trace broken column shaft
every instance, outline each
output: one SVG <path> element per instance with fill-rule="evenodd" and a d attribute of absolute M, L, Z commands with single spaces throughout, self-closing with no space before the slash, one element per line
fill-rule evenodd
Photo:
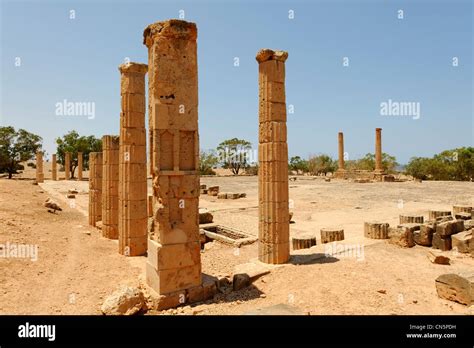
<path fill-rule="evenodd" d="M 41 151 L 37 151 L 36 154 L 36 182 L 39 183 L 43 183 L 44 181 L 43 161 L 43 152 Z"/>
<path fill-rule="evenodd" d="M 197 68 L 197 29 L 195 24 L 179 20 L 170 20 L 152 24 L 144 30 L 144 41 L 149 51 L 149 111 L 151 135 L 151 169 L 153 177 L 154 209 L 149 241 L 146 274 L 148 283 L 157 293 L 168 296 L 180 296 L 182 291 L 201 291 L 201 271 L 198 204 L 199 198 L 199 184 L 198 161 L 199 149 L 198 126 L 198 91 Z"/>
<path fill-rule="evenodd" d="M 382 157 L 382 146 L 381 133 L 382 129 L 380 128 L 376 128 L 376 132 L 375 153 L 375 174 L 378 175 L 383 174 Z"/>
<path fill-rule="evenodd" d="M 71 153 L 69 152 L 65 152 L 64 155 L 64 162 L 65 176 L 65 180 L 69 180 L 71 177 L 70 167 L 71 163 Z"/>
<path fill-rule="evenodd" d="M 58 155 L 54 154 L 52 156 L 52 180 L 56 181 L 57 179 L 57 156 Z"/>
<path fill-rule="evenodd" d="M 83 154 L 82 152 L 78 152 L 77 156 L 78 160 L 78 164 L 77 168 L 78 172 L 78 179 L 79 181 L 83 179 Z"/>
<path fill-rule="evenodd" d="M 117 136 L 106 135 L 102 137 L 103 170 L 102 177 L 102 233 L 103 237 L 111 239 L 118 239 L 118 204 L 119 170 L 119 137 Z"/>
<path fill-rule="evenodd" d="M 102 200 L 101 196 L 102 192 L 102 152 L 91 152 L 89 155 L 89 224 L 92 226 L 96 226 L 96 222 L 101 221 L 102 217 Z"/>
<path fill-rule="evenodd" d="M 285 62 L 288 56 L 287 52 L 265 49 L 258 52 L 256 58 L 259 64 L 259 182 L 259 244 L 258 248 L 259 260 L 266 263 L 277 264 L 288 262 L 289 257 L 289 198 L 288 175 L 288 156 L 286 118 L 285 83 Z"/>
<path fill-rule="evenodd" d="M 119 210 L 119 231 L 118 235 L 119 241 L 119 253 L 128 256 L 136 256 L 145 254 L 147 250 L 147 176 L 146 153 L 145 108 L 145 78 L 148 68 L 146 64 L 128 63 L 118 66 L 121 74 L 121 99 L 122 111 L 120 117 L 119 175 L 119 198 L 118 202 Z"/>

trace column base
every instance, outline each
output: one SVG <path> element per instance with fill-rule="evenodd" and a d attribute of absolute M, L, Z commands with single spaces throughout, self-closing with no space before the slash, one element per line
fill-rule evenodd
<path fill-rule="evenodd" d="M 170 293 L 162 294 L 158 294 L 150 285 L 150 301 L 153 309 L 160 311 L 184 305 L 205 301 L 213 298 L 217 291 L 218 278 L 202 274 L 202 285 L 196 286 L 186 289 Z"/>
<path fill-rule="evenodd" d="M 383 170 L 378 170 L 376 169 L 373 173 L 373 179 L 376 181 L 382 181 L 385 174 Z"/>
<path fill-rule="evenodd" d="M 346 177 L 346 173 L 347 173 L 345 169 L 338 169 L 334 174 L 334 178 L 336 178 L 345 179 Z"/>

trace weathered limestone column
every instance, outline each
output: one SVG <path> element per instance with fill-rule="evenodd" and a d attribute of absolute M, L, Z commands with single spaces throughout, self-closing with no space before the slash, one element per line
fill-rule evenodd
<path fill-rule="evenodd" d="M 57 180 L 57 156 L 58 155 L 54 154 L 52 156 L 52 180 L 55 181 Z"/>
<path fill-rule="evenodd" d="M 78 174 L 78 179 L 80 182 L 83 178 L 83 154 L 82 152 L 78 152 L 77 157 L 78 155 L 78 168 L 77 166 Z"/>
<path fill-rule="evenodd" d="M 268 49 L 263 49 L 257 53 L 256 58 L 259 64 L 259 244 L 258 248 L 259 260 L 266 263 L 279 264 L 287 262 L 289 258 L 289 198 L 288 175 L 288 156 L 286 118 L 285 83 L 285 62 L 289 54 L 284 51 L 275 51 Z"/>
<path fill-rule="evenodd" d="M 128 256 L 144 255 L 147 250 L 147 181 L 145 111 L 145 78 L 148 68 L 146 64 L 130 63 L 118 66 L 121 74 L 121 94 L 122 110 L 120 120 L 119 182 L 119 253 Z"/>
<path fill-rule="evenodd" d="M 336 173 L 337 177 L 344 177 L 345 170 L 344 153 L 344 139 L 343 132 L 339 132 L 338 135 L 338 169 Z"/>
<path fill-rule="evenodd" d="M 43 161 L 43 152 L 41 151 L 37 151 L 36 154 L 36 182 L 39 183 L 43 183 L 44 181 Z"/>
<path fill-rule="evenodd" d="M 148 47 L 149 57 L 149 98 L 150 126 L 152 130 L 151 155 L 153 182 L 154 205 L 153 222 L 150 228 L 150 238 L 148 242 L 148 255 L 146 271 L 147 283 L 158 293 L 176 301 L 186 292 L 191 302 L 195 292 L 202 294 L 198 203 L 200 191 L 198 169 L 199 148 L 198 127 L 197 29 L 195 24 L 180 20 L 170 20 L 149 25 L 144 32 L 144 43 Z"/>
<path fill-rule="evenodd" d="M 102 233 L 103 237 L 111 239 L 118 239 L 118 209 L 119 201 L 118 197 L 119 185 L 119 136 L 104 135 L 102 138 L 102 154 L 103 160 L 102 171 Z"/>
<path fill-rule="evenodd" d="M 64 157 L 65 155 L 64 159 L 65 163 L 64 162 L 65 174 L 65 180 L 69 180 L 71 176 L 70 169 L 71 157 L 71 153 L 67 152 L 65 152 Z"/>
<path fill-rule="evenodd" d="M 380 128 L 376 128 L 376 132 L 375 153 L 375 175 L 379 175 L 383 174 L 382 157 L 381 133 L 382 129 Z"/>
<path fill-rule="evenodd" d="M 101 221 L 102 217 L 102 196 L 102 152 L 91 152 L 89 155 L 89 220 L 89 224 L 96 227 L 96 222 Z"/>

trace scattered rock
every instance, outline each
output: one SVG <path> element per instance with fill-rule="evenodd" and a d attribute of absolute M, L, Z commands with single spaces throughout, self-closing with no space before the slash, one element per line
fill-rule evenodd
<path fill-rule="evenodd" d="M 234 274 L 233 279 L 233 290 L 235 291 L 240 290 L 250 285 L 250 278 L 248 274 Z"/>
<path fill-rule="evenodd" d="M 457 302 L 469 306 L 474 304 L 474 273 L 470 272 L 471 273 L 449 274 L 444 274 L 438 277 L 435 282 L 438 295 L 441 298 Z"/>
<path fill-rule="evenodd" d="M 70 194 L 74 194 L 74 195 L 79 193 L 77 189 L 69 189 L 68 192 Z"/>
<path fill-rule="evenodd" d="M 75 198 L 75 194 L 67 194 L 67 198 L 70 199 L 74 199 Z"/>
<path fill-rule="evenodd" d="M 106 315 L 133 315 L 138 313 L 142 310 L 146 309 L 145 301 L 143 293 L 139 289 L 126 286 L 123 286 L 118 290 L 108 296 L 101 307 L 101 311 Z"/>
<path fill-rule="evenodd" d="M 450 258 L 446 256 L 444 256 L 441 252 L 434 250 L 430 250 L 427 255 L 428 258 L 432 263 L 444 265 L 449 265 L 450 263 Z"/>
<path fill-rule="evenodd" d="M 466 231 L 455 234 L 451 236 L 452 246 L 452 248 L 457 250 L 458 252 L 465 253 L 469 253 L 470 251 L 470 244 L 473 243 L 473 235 L 472 230 L 468 230 L 470 231 Z"/>
<path fill-rule="evenodd" d="M 249 278 L 249 280 L 254 280 L 258 278 L 263 275 L 270 273 L 270 269 L 266 266 L 260 263 L 255 263 L 249 262 L 251 263 L 240 264 L 235 266 L 233 274 L 235 275 L 246 274 Z"/>
<path fill-rule="evenodd" d="M 381 289 L 376 291 L 382 294 L 386 294 L 386 290 L 385 289 Z"/>
<path fill-rule="evenodd" d="M 213 223 L 213 215 L 205 208 L 199 208 L 199 224 Z"/>
<path fill-rule="evenodd" d="M 48 208 L 48 211 L 54 213 L 57 211 L 62 211 L 62 209 L 59 205 L 59 204 L 54 201 L 50 198 L 47 198 L 44 204 L 45 207 Z"/>

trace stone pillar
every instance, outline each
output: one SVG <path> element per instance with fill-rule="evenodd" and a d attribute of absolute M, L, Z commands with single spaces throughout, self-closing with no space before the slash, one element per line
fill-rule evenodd
<path fill-rule="evenodd" d="M 195 298 L 194 293 L 202 293 L 198 204 L 199 200 L 199 181 L 198 162 L 199 156 L 198 119 L 197 33 L 196 24 L 178 20 L 170 20 L 149 25 L 144 32 L 144 42 L 148 48 L 149 56 L 149 100 L 150 126 L 152 130 L 151 155 L 153 182 L 154 206 L 153 220 L 151 224 L 146 271 L 147 283 L 159 294 L 175 300 L 175 305 L 179 305 L 178 298 Z"/>
<path fill-rule="evenodd" d="M 65 180 L 69 180 L 71 176 L 70 170 L 71 158 L 71 153 L 67 152 L 65 152 L 64 157 L 64 162 L 65 176 Z"/>
<path fill-rule="evenodd" d="M 338 135 L 338 171 L 342 172 L 345 171 L 344 162 L 344 137 L 342 132 L 339 132 Z"/>
<path fill-rule="evenodd" d="M 52 180 L 56 181 L 57 179 L 57 156 L 58 155 L 54 154 L 52 156 Z"/>
<path fill-rule="evenodd" d="M 80 182 L 83 178 L 83 154 L 82 152 L 78 152 L 77 156 L 78 160 L 78 168 L 77 166 L 78 174 L 78 179 Z"/>
<path fill-rule="evenodd" d="M 89 224 L 96 227 L 96 222 L 101 221 L 102 217 L 102 197 L 101 199 L 102 191 L 102 152 L 91 152 L 89 155 L 89 220 Z"/>
<path fill-rule="evenodd" d="M 37 151 L 36 154 L 36 182 L 39 183 L 43 183 L 44 181 L 43 161 L 43 152 L 41 151 Z"/>
<path fill-rule="evenodd" d="M 147 250 L 147 180 L 146 147 L 145 112 L 145 77 L 148 69 L 147 64 L 129 63 L 120 65 L 119 70 L 121 74 L 121 96 L 122 110 L 120 118 L 120 141 L 119 164 L 119 253 L 128 256 L 135 256 L 144 255 Z"/>
<path fill-rule="evenodd" d="M 256 58 L 259 64 L 259 182 L 259 244 L 258 248 L 259 260 L 266 263 L 279 264 L 287 262 L 289 258 L 289 197 L 288 174 L 288 156 L 286 118 L 285 83 L 285 62 L 288 56 L 288 52 L 263 49 L 257 53 Z"/>
<path fill-rule="evenodd" d="M 119 184 L 119 136 L 104 135 L 102 138 L 102 157 L 103 162 L 102 169 L 102 233 L 103 237 L 111 239 L 118 239 L 118 208 L 119 202 L 118 198 Z"/>
<path fill-rule="evenodd" d="M 345 170 L 344 149 L 344 141 L 343 132 L 339 132 L 338 135 L 338 168 L 336 172 L 335 173 L 335 177 L 338 178 L 345 178 L 346 170 Z"/>
<path fill-rule="evenodd" d="M 382 146 L 381 133 L 382 129 L 380 128 L 376 128 L 376 132 L 375 153 L 375 175 L 379 175 L 383 174 L 382 157 Z"/>

